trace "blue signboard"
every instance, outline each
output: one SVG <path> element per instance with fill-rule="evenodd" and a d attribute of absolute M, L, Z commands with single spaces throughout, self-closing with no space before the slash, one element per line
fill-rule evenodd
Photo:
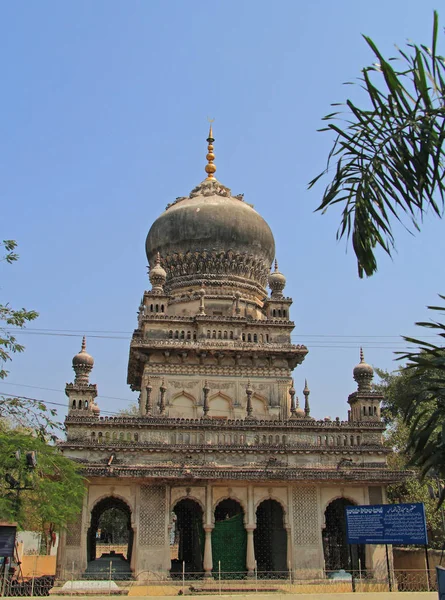
<path fill-rule="evenodd" d="M 424 545 L 428 544 L 424 503 L 412 503 L 410 504 L 398 504 L 355 506 L 346 507 L 347 540 L 349 544 L 403 544 Z"/>

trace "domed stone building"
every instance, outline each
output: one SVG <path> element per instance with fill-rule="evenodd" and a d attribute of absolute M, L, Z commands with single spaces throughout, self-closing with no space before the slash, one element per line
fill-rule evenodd
<path fill-rule="evenodd" d="M 89 484 L 81 516 L 62 536 L 58 574 L 93 569 L 100 557 L 101 517 L 108 510 L 120 511 L 127 534 L 122 553 L 134 578 L 173 577 L 183 571 L 205 579 L 219 571 L 249 578 L 255 570 L 273 577 L 325 577 L 327 571 L 360 566 L 362 570 L 375 570 L 385 560 L 380 547 L 355 547 L 351 555 L 345 543 L 344 506 L 385 502 L 385 487 L 399 477 L 386 466 L 387 449 L 382 445 L 381 397 L 371 390 L 372 368 L 364 362 L 363 352 L 353 374 L 359 388 L 349 396 L 348 420 L 315 420 L 311 415 L 307 382 L 301 406 L 292 379 L 292 371 L 304 361 L 308 348 L 290 342 L 294 324 L 289 316 L 292 299 L 283 294 L 286 282 L 276 263 L 274 237 L 267 223 L 241 195 L 235 196 L 215 178 L 212 129 L 209 130 L 206 178 L 188 195 L 172 202 L 150 228 L 146 243 L 151 289 L 144 292 L 130 346 L 127 384 L 140 393 L 138 416 L 102 417 L 96 401 L 97 389 L 88 380 L 94 362 L 83 341 L 81 352 L 74 357 L 75 382 L 65 386 L 70 408 L 66 420 L 67 441 L 61 444 L 64 454 L 81 463 Z"/>

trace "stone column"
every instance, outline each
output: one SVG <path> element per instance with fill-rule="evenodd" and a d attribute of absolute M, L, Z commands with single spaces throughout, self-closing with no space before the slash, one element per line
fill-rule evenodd
<path fill-rule="evenodd" d="M 287 538 L 287 567 L 289 571 L 292 571 L 292 538 L 291 536 L 292 534 L 290 525 L 286 524 L 285 527 Z"/>
<path fill-rule="evenodd" d="M 162 416 L 165 412 L 165 397 L 166 389 L 164 381 L 162 378 L 162 382 L 160 388 L 160 394 L 159 411 Z"/>
<path fill-rule="evenodd" d="M 212 544 L 211 537 L 214 526 L 205 524 L 204 527 L 205 534 L 204 551 L 204 558 L 203 562 L 204 572 L 204 576 L 207 578 L 212 577 L 213 562 L 212 549 Z"/>
<path fill-rule="evenodd" d="M 247 573 L 247 577 L 253 577 L 255 569 L 255 562 L 254 535 L 254 530 L 256 529 L 256 525 L 254 511 L 254 501 L 253 486 L 248 484 L 247 493 L 247 511 L 245 528 L 247 533 L 246 563 Z"/>
<path fill-rule="evenodd" d="M 255 525 L 246 525 L 247 539 L 246 563 L 247 573 L 247 577 L 253 577 L 255 569 L 255 562 L 254 539 L 254 531 L 256 527 Z"/>
<path fill-rule="evenodd" d="M 209 413 L 209 408 L 208 397 L 210 389 L 208 385 L 207 380 L 205 380 L 205 383 L 203 389 L 203 414 L 204 418 L 207 417 L 208 411 Z"/>
<path fill-rule="evenodd" d="M 150 381 L 150 379 L 148 379 L 147 384 L 145 388 L 146 392 L 145 401 L 145 413 L 147 416 L 151 416 L 152 410 L 152 401 L 151 397 L 152 387 Z"/>
<path fill-rule="evenodd" d="M 214 528 L 212 510 L 212 489 L 209 483 L 206 487 L 206 500 L 204 522 L 205 539 L 204 548 L 204 558 L 203 565 L 205 573 L 204 577 L 211 577 L 212 575 L 213 564 L 212 547 L 212 539 L 211 541 L 212 532 Z"/>

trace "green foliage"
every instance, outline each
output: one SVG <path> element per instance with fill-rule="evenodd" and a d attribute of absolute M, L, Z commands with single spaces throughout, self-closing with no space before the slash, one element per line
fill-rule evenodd
<path fill-rule="evenodd" d="M 377 270 L 376 247 L 380 247 L 391 256 L 395 246 L 392 223 L 396 221 L 419 230 L 423 216 L 429 211 L 441 218 L 443 214 L 445 194 L 444 166 L 445 114 L 445 59 L 436 53 L 438 30 L 438 16 L 435 11 L 431 47 L 408 43 L 406 49 L 398 49 L 397 57 L 385 59 L 370 37 L 363 36 L 379 63 L 364 68 L 358 81 L 366 96 L 366 108 L 360 108 L 348 99 L 345 104 L 332 104 L 346 107 L 346 112 L 336 111 L 325 116 L 328 126 L 320 130 L 334 132 L 336 137 L 328 158 L 326 169 L 309 183 L 310 188 L 331 169 L 332 163 L 336 162 L 335 172 L 324 193 L 322 201 L 317 210 L 324 212 L 336 203 L 343 207 L 337 239 L 344 237 L 351 239 L 360 277 L 373 275 Z"/>
<path fill-rule="evenodd" d="M 412 385 L 407 391 L 403 413 L 404 419 L 410 429 L 407 447 L 410 457 L 410 464 L 419 468 L 423 477 L 434 471 L 441 479 L 445 479 L 445 348 L 441 345 L 423 341 L 418 339 L 405 337 L 406 341 L 418 345 L 417 349 L 402 355 L 400 359 L 407 360 L 406 372 Z M 416 323 L 417 325 L 437 333 L 441 342 L 445 336 L 445 324 L 438 321 Z M 441 312 L 445 314 L 445 306 L 429 306 L 430 310 Z M 444 502 L 444 493 L 439 501 Z M 440 296 L 441 300 L 445 300 L 445 296 Z"/>
<path fill-rule="evenodd" d="M 49 430 L 58 426 L 54 419 L 57 411 L 48 409 L 45 403 L 30 399 L 6 396 L 0 396 L 0 422 L 5 421 L 11 424 L 26 427 L 31 427 L 37 431 L 44 437 Z M 27 323 L 39 317 L 36 311 L 23 308 L 15 309 L 7 303 L 0 305 L 0 361 L 2 365 L 12 360 L 12 354 L 24 352 L 24 346 L 19 343 L 13 333 L 13 328 L 24 328 Z M 0 261 L 11 264 L 18 260 L 19 256 L 14 251 L 18 244 L 13 240 L 3 240 L 0 244 L 4 254 Z M 8 371 L 2 367 L 0 371 L 0 381 L 8 376 Z"/>
<path fill-rule="evenodd" d="M 48 444 L 40 438 L 25 430 L 13 429 L 2 426 L 0 430 L 0 514 L 4 520 L 16 521 L 21 528 L 41 531 L 46 533 L 50 530 L 60 529 L 68 523 L 76 520 L 80 511 L 85 490 L 84 481 L 79 472 L 79 467 L 71 460 L 63 456 L 56 446 Z M 26 452 L 35 451 L 38 463 L 35 468 L 29 468 L 26 463 Z M 11 485 L 5 479 L 6 474 L 13 477 L 21 489 L 11 489 Z"/>
<path fill-rule="evenodd" d="M 392 448 L 393 452 L 388 458 L 388 466 L 393 469 L 407 472 L 407 477 L 402 483 L 391 485 L 387 488 L 388 499 L 392 502 L 423 502 L 425 506 L 429 541 L 432 547 L 441 548 L 445 541 L 443 517 L 442 510 L 437 508 L 437 502 L 441 485 L 435 471 L 422 474 L 421 469 L 413 463 L 413 455 L 410 449 L 410 428 L 405 421 L 407 410 L 411 410 L 410 399 L 412 393 L 422 393 L 427 383 L 422 374 L 414 370 L 401 368 L 397 371 L 390 373 L 377 369 L 376 371 L 382 383 L 375 385 L 375 390 L 386 396 L 382 408 L 383 417 L 388 426 L 385 441 L 386 445 Z M 426 395 L 422 408 L 428 414 L 432 414 L 434 407 L 434 397 Z"/>
<path fill-rule="evenodd" d="M 100 517 L 98 527 L 101 531 L 106 541 L 110 543 L 119 544 L 128 543 L 128 517 L 122 510 L 115 508 L 110 508 L 103 512 Z"/>
<path fill-rule="evenodd" d="M 16 339 L 10 332 L 10 327 L 24 327 L 26 323 L 37 318 L 38 314 L 36 311 L 29 311 L 24 308 L 17 310 L 13 309 L 9 304 L 0 304 L 0 323 L 4 323 L 0 328 L 0 360 L 4 363 L 11 360 L 11 354 L 24 351 L 24 347 L 18 343 Z M 14 251 L 17 245 L 15 241 L 11 240 L 5 240 L 0 243 L 0 248 L 4 248 L 5 253 L 1 260 L 9 264 L 18 260 L 18 256 Z M 8 373 L 5 369 L 0 369 L 0 379 L 4 379 Z"/>

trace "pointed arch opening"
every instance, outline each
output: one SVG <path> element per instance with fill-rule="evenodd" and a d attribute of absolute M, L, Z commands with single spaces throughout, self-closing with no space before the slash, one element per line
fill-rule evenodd
<path fill-rule="evenodd" d="M 284 526 L 284 512 L 281 505 L 277 500 L 269 499 L 260 503 L 256 511 L 256 528 L 254 532 L 254 540 L 255 556 L 257 564 L 258 577 L 270 577 L 271 572 L 276 578 L 284 578 L 288 576 L 287 571 L 287 532 Z"/>
<path fill-rule="evenodd" d="M 175 505 L 172 515 L 172 525 L 170 533 L 171 567 L 171 577 L 182 577 L 183 563 L 186 574 L 193 578 L 203 573 L 204 540 L 203 519 L 203 511 L 200 505 L 195 500 L 188 498 L 184 498 Z"/>
<path fill-rule="evenodd" d="M 260 418 L 266 418 L 268 414 L 267 403 L 263 397 L 256 393 L 254 393 L 252 397 L 252 405 L 253 413 L 256 417 Z"/>
<path fill-rule="evenodd" d="M 169 417 L 182 418 L 190 418 L 192 419 L 196 417 L 196 402 L 193 396 L 184 391 L 174 396 L 170 403 L 169 412 Z"/>
<path fill-rule="evenodd" d="M 325 564 L 325 568 L 327 572 L 343 569 L 347 571 L 355 570 L 359 571 L 359 565 L 362 572 L 366 570 L 366 558 L 365 545 L 351 545 L 351 552 L 347 543 L 346 524 L 345 508 L 349 506 L 354 506 L 357 504 L 346 498 L 337 498 L 328 505 L 325 511 L 325 521 L 326 525 L 322 533 Z"/>
<path fill-rule="evenodd" d="M 88 564 L 86 574 L 92 574 L 99 579 L 109 577 L 109 565 L 111 560 L 116 579 L 127 579 L 131 577 L 130 565 L 134 534 L 131 523 L 131 510 L 127 503 L 120 498 L 108 497 L 99 501 L 91 511 L 91 520 L 87 535 L 87 550 Z"/>
<path fill-rule="evenodd" d="M 245 577 L 246 569 L 246 558 L 247 534 L 244 525 L 244 512 L 240 503 L 236 500 L 229 498 L 219 501 L 214 512 L 215 526 L 212 532 L 212 543 L 213 571 L 217 572 L 220 564 L 224 579 Z"/>
<path fill-rule="evenodd" d="M 209 416 L 214 417 L 223 417 L 232 418 L 232 402 L 230 398 L 221 392 L 218 392 L 209 398 Z"/>

